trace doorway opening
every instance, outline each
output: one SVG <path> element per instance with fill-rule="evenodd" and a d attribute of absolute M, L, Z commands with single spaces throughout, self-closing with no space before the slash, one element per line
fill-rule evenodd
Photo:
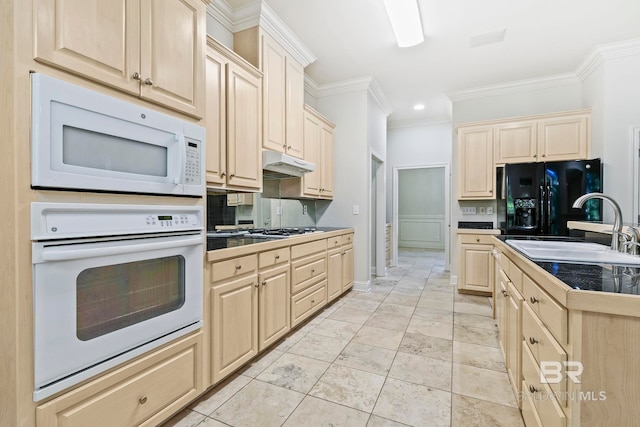
<path fill-rule="evenodd" d="M 393 194 L 393 243 L 394 253 L 398 253 L 399 248 L 407 248 L 415 250 L 443 251 L 445 255 L 445 268 L 449 270 L 449 232 L 450 226 L 449 167 L 448 163 L 432 165 L 401 167 L 394 168 Z"/>
<path fill-rule="evenodd" d="M 372 153 L 371 158 L 370 212 L 370 234 L 369 250 L 370 273 L 371 275 L 381 277 L 386 275 L 386 249 L 385 230 L 386 218 L 385 193 L 384 162 Z"/>

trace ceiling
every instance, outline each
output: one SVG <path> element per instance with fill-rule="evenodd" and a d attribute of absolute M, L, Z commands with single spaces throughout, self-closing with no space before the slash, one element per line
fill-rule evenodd
<path fill-rule="evenodd" d="M 267 0 L 268 5 L 315 55 L 318 59 L 304 70 L 308 76 L 320 85 L 371 76 L 377 81 L 392 107 L 390 121 L 413 121 L 438 122 L 451 120 L 451 103 L 446 94 L 480 87 L 575 72 L 595 45 L 640 38 L 640 0 L 418 0 L 425 34 L 425 43 L 412 47 L 398 49 L 381 0 Z M 468 41 L 471 36 L 504 28 L 506 32 L 503 42 L 471 48 Z M 257 2 L 256 0 L 226 0 L 233 9 Z M 422 103 L 427 107 L 421 111 L 412 110 L 415 103 Z"/>

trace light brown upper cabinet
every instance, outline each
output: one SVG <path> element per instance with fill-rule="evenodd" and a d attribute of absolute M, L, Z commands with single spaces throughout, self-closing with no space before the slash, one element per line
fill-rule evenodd
<path fill-rule="evenodd" d="M 495 164 L 553 161 L 587 159 L 590 140 L 590 112 L 582 111 L 539 116 L 523 121 L 511 121 L 495 125 Z"/>
<path fill-rule="evenodd" d="M 285 153 L 298 158 L 305 158 L 303 142 L 304 73 L 304 68 L 275 40 L 259 27 L 254 27 L 234 34 L 234 49 L 237 53 L 263 72 L 264 76 L 263 93 L 264 131 L 262 144 L 264 148 Z"/>
<path fill-rule="evenodd" d="M 458 199 L 494 199 L 495 168 L 493 158 L 493 140 L 494 130 L 492 126 L 475 126 L 471 127 L 458 127 L 458 155 L 459 181 L 458 185 L 459 191 Z"/>
<path fill-rule="evenodd" d="M 197 118 L 202 118 L 204 113 L 204 75 L 206 24 L 205 3 L 201 0 L 129 0 L 121 2 L 93 0 L 35 0 L 34 12 L 35 17 L 34 56 L 37 60 Z"/>
<path fill-rule="evenodd" d="M 243 191 L 260 191 L 262 184 L 262 160 L 261 156 L 262 120 L 262 74 L 250 64 L 212 38 L 208 38 L 206 58 L 206 112 L 205 123 L 207 134 L 207 152 L 206 170 L 207 186 L 211 188 L 228 189 L 235 189 Z"/>
<path fill-rule="evenodd" d="M 333 161 L 333 137 L 334 125 L 321 115 L 305 104 L 304 117 L 304 145 L 307 160 L 315 164 L 315 171 L 303 174 L 303 191 L 304 195 L 312 198 L 329 199 L 333 199 L 333 174 L 334 170 Z"/>

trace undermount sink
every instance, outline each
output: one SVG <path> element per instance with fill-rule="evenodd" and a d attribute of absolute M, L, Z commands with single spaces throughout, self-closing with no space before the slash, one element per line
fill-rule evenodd
<path fill-rule="evenodd" d="M 531 259 L 535 261 L 543 261 L 588 264 L 638 265 L 640 265 L 640 257 L 624 253 L 611 250 L 608 246 L 594 243 L 562 241 L 520 240 L 507 240 L 506 243 L 518 250 Z"/>

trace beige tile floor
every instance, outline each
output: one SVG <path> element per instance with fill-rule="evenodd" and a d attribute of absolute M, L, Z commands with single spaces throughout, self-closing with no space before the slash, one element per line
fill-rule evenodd
<path fill-rule="evenodd" d="M 390 269 L 386 277 L 373 279 L 370 292 L 352 291 L 295 331 L 254 362 L 217 386 L 166 423 L 165 427 L 264 426 L 376 426 L 523 426 L 498 345 L 497 331 L 488 298 L 456 294 L 445 269 L 443 252 L 405 249 L 400 251 L 398 266 Z"/>

